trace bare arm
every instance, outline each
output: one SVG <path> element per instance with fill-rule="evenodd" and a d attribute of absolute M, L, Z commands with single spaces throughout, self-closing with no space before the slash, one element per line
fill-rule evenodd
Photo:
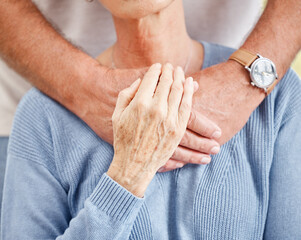
<path fill-rule="evenodd" d="M 100 107 L 104 115 L 112 113 L 115 105 L 115 101 L 119 91 L 114 89 L 111 85 L 114 79 L 110 78 L 107 68 L 103 67 L 95 60 L 75 47 L 63 38 L 46 20 L 32 2 L 28 0 L 20 1 L 13 1 L 2 1 L 0 8 L 0 53 L 2 58 L 13 68 L 22 75 L 29 81 L 45 93 L 61 103 L 86 121 L 102 137 L 109 141 L 112 139 L 106 138 L 107 133 L 99 130 L 99 124 L 105 124 L 106 120 L 99 123 L 99 118 L 95 117 Z M 139 75 L 139 71 L 133 71 L 125 76 L 136 78 L 131 75 Z M 125 86 L 119 86 L 120 89 L 126 87 L 126 81 L 120 81 L 120 84 L 125 84 Z M 94 121 L 90 116 L 94 114 Z M 108 80 L 111 80 L 111 84 L 108 84 Z M 91 91 L 92 85 L 94 90 Z"/>
<path fill-rule="evenodd" d="M 216 122 L 221 128 L 223 132 L 223 137 L 219 140 L 221 144 L 225 143 L 244 126 L 254 109 L 264 100 L 265 96 L 263 91 L 250 85 L 250 77 L 246 70 L 239 64 L 233 61 L 227 61 L 227 62 L 216 65 L 206 69 L 194 75 L 194 79 L 198 79 L 200 89 L 194 96 L 194 110 L 198 111 Z M 301 47 L 301 0 L 295 0 L 287 1 L 283 0 L 269 0 L 266 9 L 252 32 L 243 45 L 243 47 L 255 53 L 259 53 L 264 56 L 269 58 L 275 63 L 279 77 L 282 78 Z"/>
<path fill-rule="evenodd" d="M 285 73 L 298 52 L 301 48 L 301 30 L 300 26 L 301 22 L 301 1 L 297 0 L 292 0 L 288 1 L 282 0 L 269 0 L 264 12 L 253 31 L 243 45 L 243 47 L 252 51 L 257 52 L 273 60 L 276 64 L 278 75 L 282 78 Z"/>
<path fill-rule="evenodd" d="M 29 0 L 2 0 L 0 6 L 0 56 L 14 69 L 22 75 L 29 81 L 43 92 L 62 104 L 81 118 L 102 138 L 111 143 L 113 142 L 113 135 L 111 118 L 114 110 L 119 91 L 127 87 L 146 71 L 142 69 L 122 70 L 113 70 L 100 65 L 98 62 L 74 46 L 63 38 L 47 21 L 33 3 Z M 185 152 L 182 151 L 174 156 L 174 160 L 181 160 L 185 162 L 204 163 L 203 158 L 208 155 L 213 147 L 219 145 L 216 141 L 210 139 L 214 131 L 219 129 L 215 124 L 201 116 L 202 120 L 202 124 L 198 124 L 197 128 L 191 127 L 197 132 L 205 137 L 199 135 L 189 136 L 185 139 L 194 139 L 193 142 L 202 143 L 191 145 L 190 141 L 184 142 L 185 148 Z M 176 167 L 177 161 L 169 161 L 169 169 Z M 206 126 L 207 132 L 202 131 Z M 178 167 L 183 166 L 182 162 Z"/>
<path fill-rule="evenodd" d="M 99 136 L 112 143 L 112 129 L 111 118 L 119 91 L 128 86 L 142 73 L 138 70 L 117 70 L 113 71 L 101 66 L 93 59 L 70 44 L 59 35 L 43 17 L 30 0 L 16 1 L 4 0 L 0 6 L 0 54 L 9 64 L 41 90 L 68 108 L 84 120 Z M 239 65 L 231 60 L 204 70 L 193 76 L 199 81 L 200 89 L 194 96 L 194 112 L 203 114 L 217 123 L 222 129 L 223 135 L 219 143 L 224 143 L 240 130 L 244 125 L 252 112 L 261 102 L 265 96 L 261 91 L 250 86 L 248 73 Z M 264 13 L 256 27 L 243 46 L 254 52 L 258 52 L 274 61 L 278 69 L 279 76 L 282 77 L 300 47 L 301 31 L 298 25 L 301 21 L 300 6 L 301 2 L 297 0 L 286 1 L 282 0 L 270 0 Z M 177 148 L 174 159 L 182 159 L 196 163 L 200 163 L 205 155 L 196 151 L 184 151 L 183 148 Z M 200 137 L 184 136 L 181 144 L 197 150 L 200 145 Z M 200 114 L 187 125 L 194 133 L 203 128 L 203 124 L 199 124 Z M 203 141 L 201 147 L 209 153 L 214 141 Z M 216 128 L 212 127 L 206 132 L 208 136 L 212 134 Z M 176 167 L 174 162 L 166 168 L 169 169 Z"/>

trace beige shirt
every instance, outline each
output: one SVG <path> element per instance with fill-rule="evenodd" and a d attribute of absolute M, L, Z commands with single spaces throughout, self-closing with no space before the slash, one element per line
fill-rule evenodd
<path fill-rule="evenodd" d="M 259 16 L 261 8 L 261 0 L 255 0 L 183 0 L 188 32 L 193 39 L 217 43 L 232 47 L 238 47 L 243 40 L 254 25 Z M 60 29 L 68 39 L 85 50 L 90 56 L 95 57 L 115 42 L 115 31 L 110 13 L 96 0 L 90 3 L 84 0 L 35 0 L 35 2 L 44 15 Z M 10 132 L 14 114 L 18 103 L 30 86 L 23 78 L 11 69 L 0 58 L 0 136 L 8 136 Z"/>

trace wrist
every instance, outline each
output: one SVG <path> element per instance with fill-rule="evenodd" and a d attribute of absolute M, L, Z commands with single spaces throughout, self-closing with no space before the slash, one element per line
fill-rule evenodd
<path fill-rule="evenodd" d="M 254 45 L 254 43 L 249 43 L 249 41 L 247 41 L 240 47 L 247 50 L 255 54 L 259 54 L 264 57 L 269 59 L 275 64 L 277 71 L 277 72 L 281 79 L 283 77 L 288 68 L 290 63 L 288 63 L 283 60 L 283 56 L 281 55 L 281 51 L 278 52 L 270 49 L 272 48 L 269 46 L 263 45 L 262 43 L 258 43 Z"/>
<path fill-rule="evenodd" d="M 122 164 L 117 164 L 122 162 L 115 159 L 118 157 L 114 156 L 113 160 L 106 174 L 119 184 L 130 192 L 138 197 L 143 197 L 145 192 L 147 188 L 154 176 L 156 172 L 157 171 L 146 171 L 136 165 L 132 167 L 124 166 L 126 167 L 119 167 L 123 165 Z"/>
<path fill-rule="evenodd" d="M 250 73 L 240 64 L 237 62 L 232 60 L 228 60 L 227 63 L 229 69 L 233 76 L 236 76 L 235 83 L 239 87 L 237 88 L 249 103 L 246 106 L 247 109 L 248 107 L 253 111 L 264 99 L 266 95 L 265 94 L 263 90 L 252 86 L 251 83 Z M 231 79 L 232 82 L 235 79 Z"/>
<path fill-rule="evenodd" d="M 77 62 L 72 63 L 72 68 L 70 72 L 68 77 L 64 79 L 64 87 L 60 88 L 60 92 L 58 94 L 61 99 L 61 103 L 69 108 L 74 109 L 80 110 L 79 106 L 86 104 L 82 101 L 89 98 L 82 96 L 84 95 L 91 94 L 91 87 L 97 83 L 97 80 L 103 78 L 105 71 L 105 67 L 101 66 L 98 62 L 89 56 L 85 55 L 75 61 Z"/>

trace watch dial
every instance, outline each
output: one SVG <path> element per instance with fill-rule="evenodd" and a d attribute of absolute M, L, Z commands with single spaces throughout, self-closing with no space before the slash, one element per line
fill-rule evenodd
<path fill-rule="evenodd" d="M 258 87 L 267 87 L 273 83 L 276 78 L 276 73 L 275 68 L 270 60 L 262 58 L 260 58 L 254 62 L 252 66 L 251 75 L 252 79 Z"/>

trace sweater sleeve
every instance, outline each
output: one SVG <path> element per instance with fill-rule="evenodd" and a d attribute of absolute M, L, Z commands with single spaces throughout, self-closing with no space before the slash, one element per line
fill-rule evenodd
<path fill-rule="evenodd" d="M 99 180 L 91 194 L 86 200 L 82 209 L 78 213 L 74 213 L 71 207 L 74 200 L 70 195 L 69 188 L 74 187 L 65 183 L 61 178 L 61 169 L 57 163 L 67 159 L 57 159 L 55 148 L 61 142 L 56 142 L 54 137 L 58 132 L 58 125 L 50 116 L 54 115 L 58 118 L 63 118 L 61 107 L 33 88 L 23 99 L 18 107 L 15 117 L 12 131 L 9 141 L 7 165 L 3 194 L 2 223 L 2 240 L 53 239 L 128 239 L 133 225 L 144 200 L 136 197 L 106 175 L 104 170 L 99 175 Z M 77 167 L 70 164 L 68 166 L 71 173 Z"/>
<path fill-rule="evenodd" d="M 68 206 L 68 195 L 54 176 L 48 171 L 46 167 L 33 161 L 28 161 L 21 160 L 12 155 L 9 155 L 6 176 L 3 204 L 2 227 L 2 240 L 21 239 L 82 239 L 128 239 L 135 219 L 143 202 L 143 200 L 133 195 L 105 174 L 101 178 L 98 184 L 89 198 L 85 202 L 84 208 L 73 218 L 71 217 Z"/>
<path fill-rule="evenodd" d="M 299 112 L 283 123 L 279 131 L 274 147 L 274 154 L 272 166 L 270 172 L 270 181 L 269 204 L 265 230 L 264 239 L 268 240 L 287 239 L 301 239 L 301 229 L 300 225 L 301 221 L 301 177 L 301 114 Z"/>

